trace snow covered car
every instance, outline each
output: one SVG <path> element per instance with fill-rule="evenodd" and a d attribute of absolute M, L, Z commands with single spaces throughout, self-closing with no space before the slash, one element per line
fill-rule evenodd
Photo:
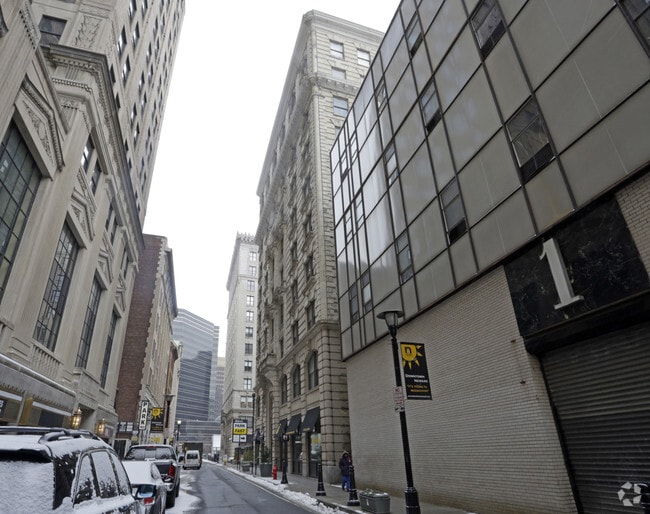
<path fill-rule="evenodd" d="M 164 514 L 166 506 L 167 488 L 157 467 L 153 461 L 124 461 L 123 464 L 131 481 L 133 495 L 138 499 L 144 508 L 145 514 Z"/>
<path fill-rule="evenodd" d="M 3 511 L 21 513 L 84 513 L 103 514 L 123 512 L 137 514 L 141 513 L 141 506 L 131 493 L 131 482 L 114 449 L 89 431 L 58 428 L 11 426 L 1 426 L 0 431 L 0 497 L 3 501 Z"/>

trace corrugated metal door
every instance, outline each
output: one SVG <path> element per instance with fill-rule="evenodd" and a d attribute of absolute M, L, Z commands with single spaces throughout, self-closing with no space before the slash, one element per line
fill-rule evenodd
<path fill-rule="evenodd" d="M 555 407 L 576 490 L 584 513 L 625 513 L 644 512 L 634 486 L 641 483 L 650 484 L 650 324 L 644 324 L 580 342 L 550 352 L 541 357 L 552 401 Z"/>

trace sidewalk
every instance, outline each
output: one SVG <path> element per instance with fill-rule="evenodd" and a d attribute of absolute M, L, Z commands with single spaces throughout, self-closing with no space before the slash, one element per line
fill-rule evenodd
<path fill-rule="evenodd" d="M 291 474 L 287 474 L 288 484 L 281 484 L 282 473 L 278 473 L 278 479 L 274 480 L 270 477 L 254 476 L 250 473 L 238 471 L 235 466 L 224 466 L 224 468 L 243 477 L 256 482 L 291 500 L 291 494 L 284 494 L 285 492 L 300 493 L 308 495 L 320 503 L 333 509 L 356 514 L 360 513 L 367 514 L 360 505 L 354 506 L 348 506 L 350 493 L 343 491 L 340 484 L 323 484 L 325 495 L 317 496 L 318 488 L 318 479 Z M 468 514 L 464 511 L 454 508 L 434 505 L 420 501 L 420 514 Z M 406 512 L 405 502 L 403 497 L 390 496 L 390 513 L 395 514 L 401 514 Z"/>

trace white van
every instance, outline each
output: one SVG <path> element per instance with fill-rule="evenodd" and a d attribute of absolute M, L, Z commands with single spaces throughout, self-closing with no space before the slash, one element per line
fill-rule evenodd
<path fill-rule="evenodd" d="M 198 450 L 188 450 L 185 454 L 184 463 L 183 465 L 184 469 L 194 468 L 196 469 L 200 469 L 202 464 L 201 460 L 201 456 Z"/>

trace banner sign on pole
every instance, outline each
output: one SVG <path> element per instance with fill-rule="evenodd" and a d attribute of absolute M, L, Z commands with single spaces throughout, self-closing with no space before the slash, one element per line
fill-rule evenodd
<path fill-rule="evenodd" d="M 164 408 L 154 407 L 151 410 L 151 419 L 150 432 L 163 432 L 164 428 Z"/>
<path fill-rule="evenodd" d="M 432 400 L 426 359 L 424 345 L 415 343 L 403 342 L 400 343 L 402 359 L 402 363 L 404 370 L 404 380 L 407 399 Z"/>

